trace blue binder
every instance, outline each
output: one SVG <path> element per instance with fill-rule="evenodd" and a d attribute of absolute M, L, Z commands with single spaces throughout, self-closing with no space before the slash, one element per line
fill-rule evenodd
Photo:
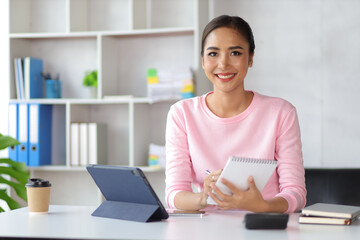
<path fill-rule="evenodd" d="M 29 103 L 29 140 L 30 144 L 29 149 L 29 161 L 28 166 L 50 165 L 51 161 L 52 131 L 52 105 L 43 105 L 35 103 Z"/>
<path fill-rule="evenodd" d="M 40 59 L 29 57 L 25 57 L 24 60 L 24 73 L 25 91 L 25 95 L 26 99 L 39 98 L 43 98 L 43 87 L 44 83 L 42 75 L 43 69 L 43 63 L 42 59 Z"/>
<path fill-rule="evenodd" d="M 20 145 L 18 145 L 18 161 L 20 162 L 24 162 L 27 166 L 28 164 L 29 155 L 28 148 L 28 127 L 29 129 L 28 120 L 28 104 L 24 103 L 19 103 L 18 110 L 18 140 L 20 143 Z"/>
<path fill-rule="evenodd" d="M 9 103 L 8 108 L 8 128 L 9 130 L 8 135 L 13 138 L 18 139 L 18 104 L 16 103 Z M 16 145 L 8 148 L 9 158 L 14 161 L 18 161 L 18 145 Z"/>

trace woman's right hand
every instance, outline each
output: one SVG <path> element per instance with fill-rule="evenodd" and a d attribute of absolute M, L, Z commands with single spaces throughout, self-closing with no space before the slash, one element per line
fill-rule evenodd
<path fill-rule="evenodd" d="M 207 199 L 209 196 L 209 191 L 212 191 L 210 184 L 215 184 L 219 177 L 222 171 L 222 169 L 220 169 L 212 172 L 204 178 L 203 190 L 200 201 L 201 208 L 204 208 L 209 205 L 207 203 Z"/>

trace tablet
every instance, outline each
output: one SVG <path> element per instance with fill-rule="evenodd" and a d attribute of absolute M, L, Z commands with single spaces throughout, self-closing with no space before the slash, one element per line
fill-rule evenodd
<path fill-rule="evenodd" d="M 92 215 L 95 216 L 105 217 L 144 222 L 167 219 L 169 216 L 141 169 L 132 167 L 126 167 L 103 165 L 88 165 L 87 170 L 100 190 L 106 200 L 98 207 Z"/>

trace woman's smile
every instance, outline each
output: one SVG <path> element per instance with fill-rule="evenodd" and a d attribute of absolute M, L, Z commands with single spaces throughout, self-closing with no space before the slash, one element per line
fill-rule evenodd
<path fill-rule="evenodd" d="M 235 76 L 237 74 L 233 73 L 219 73 L 214 75 L 223 82 L 228 82 L 232 80 Z"/>

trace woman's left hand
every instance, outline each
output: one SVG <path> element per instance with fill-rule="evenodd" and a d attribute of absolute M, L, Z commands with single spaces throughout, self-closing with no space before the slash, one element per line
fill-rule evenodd
<path fill-rule="evenodd" d="M 211 186 L 213 190 L 219 198 L 217 198 L 210 190 L 209 194 L 214 200 L 218 204 L 217 207 L 223 210 L 232 209 L 241 209 L 248 210 L 254 212 L 266 212 L 268 208 L 268 204 L 263 198 L 260 192 L 257 188 L 253 179 L 253 177 L 249 177 L 248 181 L 249 183 L 249 189 L 244 191 L 239 189 L 233 184 L 224 178 L 220 179 L 221 182 L 230 189 L 233 195 L 229 195 L 222 193 L 220 189 L 213 183 Z"/>

